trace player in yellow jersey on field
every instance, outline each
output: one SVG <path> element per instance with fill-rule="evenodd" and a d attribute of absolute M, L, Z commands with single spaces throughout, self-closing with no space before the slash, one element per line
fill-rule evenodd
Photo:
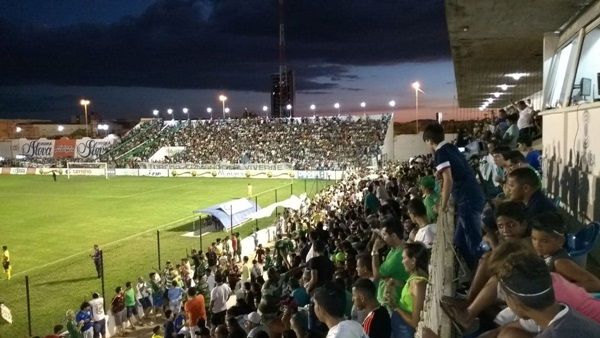
<path fill-rule="evenodd" d="M 7 246 L 3 246 L 2 249 L 2 264 L 4 271 L 7 275 L 7 279 L 10 280 L 11 276 L 12 268 L 10 264 L 10 254 Z"/>

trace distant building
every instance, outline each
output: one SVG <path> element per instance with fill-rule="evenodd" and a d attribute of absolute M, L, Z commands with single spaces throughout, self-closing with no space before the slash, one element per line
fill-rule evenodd
<path fill-rule="evenodd" d="M 295 102 L 295 89 L 294 74 L 292 70 L 289 70 L 285 73 L 287 77 L 280 82 L 280 75 L 276 74 L 272 75 L 271 106 L 271 117 L 287 117 L 294 116 Z M 291 105 L 291 109 L 285 108 L 289 105 Z"/>

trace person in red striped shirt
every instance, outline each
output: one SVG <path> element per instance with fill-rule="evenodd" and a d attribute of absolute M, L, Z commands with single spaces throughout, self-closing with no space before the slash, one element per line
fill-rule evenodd
<path fill-rule="evenodd" d="M 379 304 L 376 297 L 377 291 L 374 283 L 369 278 L 359 278 L 354 284 L 352 290 L 352 300 L 355 306 L 358 310 L 365 311 L 367 314 L 362 324 L 365 332 L 370 338 L 389 338 L 391 335 L 391 323 L 390 316 L 386 308 Z"/>

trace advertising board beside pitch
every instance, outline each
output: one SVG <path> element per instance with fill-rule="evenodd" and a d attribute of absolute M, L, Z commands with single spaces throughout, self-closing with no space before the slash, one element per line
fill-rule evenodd
<path fill-rule="evenodd" d="M 162 177 L 168 177 L 169 175 L 169 169 L 139 169 L 139 176 L 143 176 Z"/>

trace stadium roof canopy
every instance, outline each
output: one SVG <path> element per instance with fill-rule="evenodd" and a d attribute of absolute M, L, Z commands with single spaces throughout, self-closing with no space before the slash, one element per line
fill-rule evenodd
<path fill-rule="evenodd" d="M 543 49 L 543 38 L 545 33 L 560 31 L 579 15 L 593 0 L 446 0 L 446 15 L 455 73 L 459 107 L 464 108 L 478 108 L 488 98 L 493 97 L 492 93 L 502 92 L 506 93 L 488 107 L 496 108 L 505 106 L 514 100 L 526 97 L 542 89 Z M 516 81 L 507 74 L 525 73 L 529 74 Z M 498 86 L 504 84 L 511 86 L 505 92 Z"/>

